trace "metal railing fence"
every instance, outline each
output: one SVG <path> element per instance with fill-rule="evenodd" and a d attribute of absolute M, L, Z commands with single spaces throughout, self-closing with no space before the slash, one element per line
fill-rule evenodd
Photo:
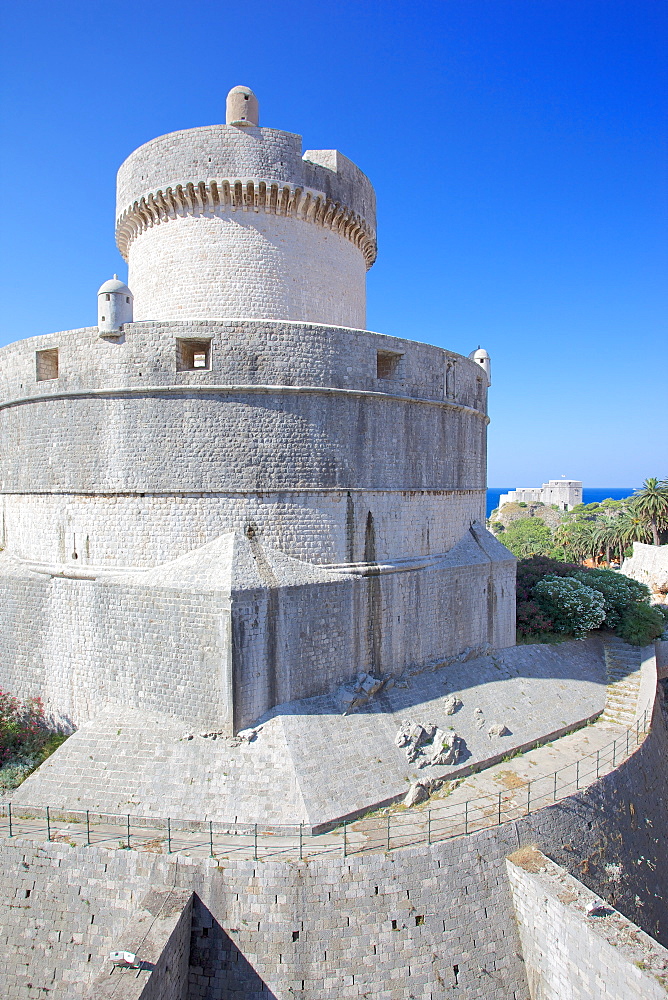
<path fill-rule="evenodd" d="M 73 810 L 0 803 L 0 834 L 8 837 L 46 835 L 46 840 L 87 845 L 101 845 L 171 854 L 182 852 L 218 858 L 238 855 L 256 860 L 278 857 L 303 858 L 309 855 L 340 852 L 345 856 L 370 851 L 387 851 L 424 842 L 429 844 L 470 834 L 522 818 L 579 791 L 617 767 L 632 755 L 650 729 L 651 713 L 647 709 L 633 726 L 608 744 L 555 770 L 510 787 L 459 802 L 442 799 L 427 808 L 392 811 L 392 807 L 340 825 L 328 833 L 312 835 L 305 824 L 276 826 L 177 819 L 101 813 L 90 810 Z"/>

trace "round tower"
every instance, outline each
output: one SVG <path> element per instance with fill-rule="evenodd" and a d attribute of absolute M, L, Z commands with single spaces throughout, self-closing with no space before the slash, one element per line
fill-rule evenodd
<path fill-rule="evenodd" d="M 335 150 L 302 151 L 301 136 L 259 126 L 258 100 L 247 87 L 234 87 L 227 99 L 227 123 L 177 132 L 154 139 L 132 153 L 119 169 L 117 191 L 117 244 L 129 266 L 129 282 L 134 290 L 134 321 L 238 318 L 307 321 L 353 328 L 365 328 L 365 277 L 376 256 L 375 194 L 367 177 L 348 159 Z"/>
<path fill-rule="evenodd" d="M 100 336 L 109 335 L 118 335 L 121 331 L 123 325 L 133 321 L 133 295 L 128 286 L 124 283 L 114 274 L 113 278 L 103 283 L 98 292 L 98 329 Z"/>

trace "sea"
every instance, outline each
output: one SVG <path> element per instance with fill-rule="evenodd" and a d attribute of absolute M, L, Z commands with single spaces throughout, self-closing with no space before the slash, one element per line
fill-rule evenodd
<path fill-rule="evenodd" d="M 634 488 L 592 488 L 583 487 L 583 503 L 587 504 L 595 502 L 600 502 L 606 499 L 620 500 L 630 496 L 634 493 Z M 502 488 L 487 488 L 487 516 L 488 518 L 492 510 L 496 509 L 501 494 L 506 493 L 516 487 L 504 487 Z"/>

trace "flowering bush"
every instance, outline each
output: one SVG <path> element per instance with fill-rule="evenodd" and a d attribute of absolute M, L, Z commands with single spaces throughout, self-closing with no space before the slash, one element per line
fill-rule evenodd
<path fill-rule="evenodd" d="M 30 699 L 24 703 L 5 692 L 0 691 L 0 764 L 4 763 L 11 757 L 21 754 L 29 754 L 38 750 L 48 732 L 42 703 L 39 698 Z"/>
<path fill-rule="evenodd" d="M 536 556 L 518 561 L 517 568 L 517 631 L 519 637 L 532 638 L 540 641 L 540 637 L 555 631 L 552 621 L 538 605 L 533 598 L 532 591 L 536 583 L 547 575 L 560 576 L 570 575 L 580 568 L 575 564 L 562 563 L 545 556 Z"/>
<path fill-rule="evenodd" d="M 33 698 L 23 703 L 11 695 L 0 690 L 0 790 L 16 787 L 67 738 L 66 734 L 52 729 L 47 724 L 41 699 Z"/>
<path fill-rule="evenodd" d="M 604 626 L 612 630 L 617 629 L 627 611 L 634 605 L 641 603 L 649 604 L 650 592 L 648 587 L 617 572 L 611 570 L 589 569 L 568 574 L 584 585 L 600 592 L 604 596 L 606 614 Z"/>
<path fill-rule="evenodd" d="M 551 621 L 555 632 L 571 633 L 577 638 L 583 638 L 587 632 L 600 626 L 606 617 L 605 600 L 602 594 L 595 590 L 570 577 L 559 577 L 550 575 L 543 578 L 533 587 L 533 595 L 539 607 Z"/>

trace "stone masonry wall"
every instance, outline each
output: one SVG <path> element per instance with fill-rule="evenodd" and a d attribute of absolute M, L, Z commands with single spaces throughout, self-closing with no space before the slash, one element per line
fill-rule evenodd
<path fill-rule="evenodd" d="M 358 329 L 366 327 L 366 265 L 361 251 L 341 234 L 292 218 L 238 212 L 187 217 L 149 229 L 130 244 L 128 282 L 134 294 L 134 317 L 138 320 L 204 319 L 235 316 L 308 321 Z"/>
<path fill-rule="evenodd" d="M 28 578 L 0 576 L 2 627 L 0 631 L 0 686 L 23 698 L 41 696 L 48 712 L 62 722 L 78 726 L 97 715 L 107 704 L 127 704 L 213 725 L 231 721 L 231 706 L 226 680 L 229 639 L 229 602 L 222 593 L 196 593 L 134 587 L 88 581 L 44 577 Z"/>
<path fill-rule="evenodd" d="M 31 879 L 30 912 L 4 907 L 5 967 L 7 1000 L 32 1000 L 68 968 L 73 981 L 104 955 L 109 943 L 105 927 L 91 948 L 91 914 L 101 912 L 78 898 L 111 898 L 108 921 L 131 897 L 138 900 L 150 885 L 175 885 L 195 892 L 189 1000 L 294 1000 L 350 1000 L 367 996 L 379 1000 L 439 1000 L 451 994 L 463 1000 L 530 1000 L 506 869 L 506 857 L 521 847 L 534 844 L 663 944 L 668 936 L 664 901 L 668 894 L 668 871 L 662 862 L 667 846 L 664 821 L 666 731 L 658 713 L 649 737 L 630 759 L 591 788 L 518 822 L 451 841 L 376 854 L 263 862 L 227 859 L 219 863 L 125 851 L 0 842 L 5 899 L 24 898 L 26 871 Z M 78 945 L 68 932 L 74 925 L 83 937 Z M 22 935 L 28 920 L 35 931 L 31 939 Z M 53 992 L 54 1000 L 78 994 Z M 58 904 L 58 923 L 50 916 Z"/>
<path fill-rule="evenodd" d="M 526 848 L 510 856 L 507 865 L 530 991 L 533 1000 L 592 1000 L 596 998 L 614 1000 L 665 1000 L 666 989 L 652 973 L 652 966 L 666 973 L 664 983 L 668 986 L 668 952 L 630 921 L 606 906 L 604 901 L 538 851 Z M 599 908 L 598 915 L 588 915 L 591 906 Z"/>
<path fill-rule="evenodd" d="M 53 493 L 7 494 L 0 496 L 1 544 L 18 557 L 47 565 L 57 564 L 82 569 L 89 567 L 151 567 L 166 563 L 209 542 L 228 531 L 244 532 L 250 524 L 264 543 L 298 559 L 313 563 L 364 562 L 368 514 L 372 514 L 378 562 L 448 552 L 474 521 L 483 522 L 485 497 L 484 490 L 440 491 L 378 491 L 356 490 L 262 492 L 219 492 L 172 495 L 145 495 Z"/>
<path fill-rule="evenodd" d="M 353 163 L 334 151 L 310 151 L 314 162 L 302 158 L 300 136 L 260 127 L 208 126 L 156 138 L 132 153 L 119 170 L 117 207 L 119 248 L 129 261 L 129 282 L 134 294 L 135 316 L 139 319 L 215 318 L 233 316 L 316 321 L 358 328 L 365 326 L 365 272 L 375 256 L 375 245 L 362 249 L 359 236 L 363 230 L 368 244 L 375 244 L 375 199 L 370 182 Z"/>
<path fill-rule="evenodd" d="M 88 329 L 23 341 L 0 350 L 0 424 L 4 445 L 0 461 L 0 488 L 4 494 L 3 545 L 35 562 L 150 566 L 174 558 L 224 532 L 254 521 L 269 542 L 297 557 L 321 563 L 363 559 L 363 525 L 369 510 L 375 519 L 378 559 L 445 552 L 473 521 L 482 518 L 485 482 L 486 382 L 478 364 L 435 348 L 369 333 L 300 324 L 245 323 L 134 324 L 113 344 Z M 210 371 L 177 371 L 177 339 L 210 340 Z M 36 351 L 57 346 L 59 353 L 59 378 L 36 382 Z M 378 378 L 377 351 L 400 355 L 392 378 Z M 458 369 L 451 399 L 446 399 L 445 370 L 449 363 Z"/>
<path fill-rule="evenodd" d="M 514 559 L 485 533 L 482 546 L 468 535 L 445 559 L 423 569 L 330 579 L 303 585 L 268 585 L 259 589 L 209 590 L 123 584 L 108 579 L 88 580 L 12 573 L 11 564 L 0 577 L 0 686 L 23 698 L 41 695 L 49 712 L 78 727 L 112 703 L 172 714 L 194 725 L 243 728 L 278 703 L 328 692 L 361 670 L 397 674 L 459 653 L 464 647 L 505 646 L 514 644 Z"/>

